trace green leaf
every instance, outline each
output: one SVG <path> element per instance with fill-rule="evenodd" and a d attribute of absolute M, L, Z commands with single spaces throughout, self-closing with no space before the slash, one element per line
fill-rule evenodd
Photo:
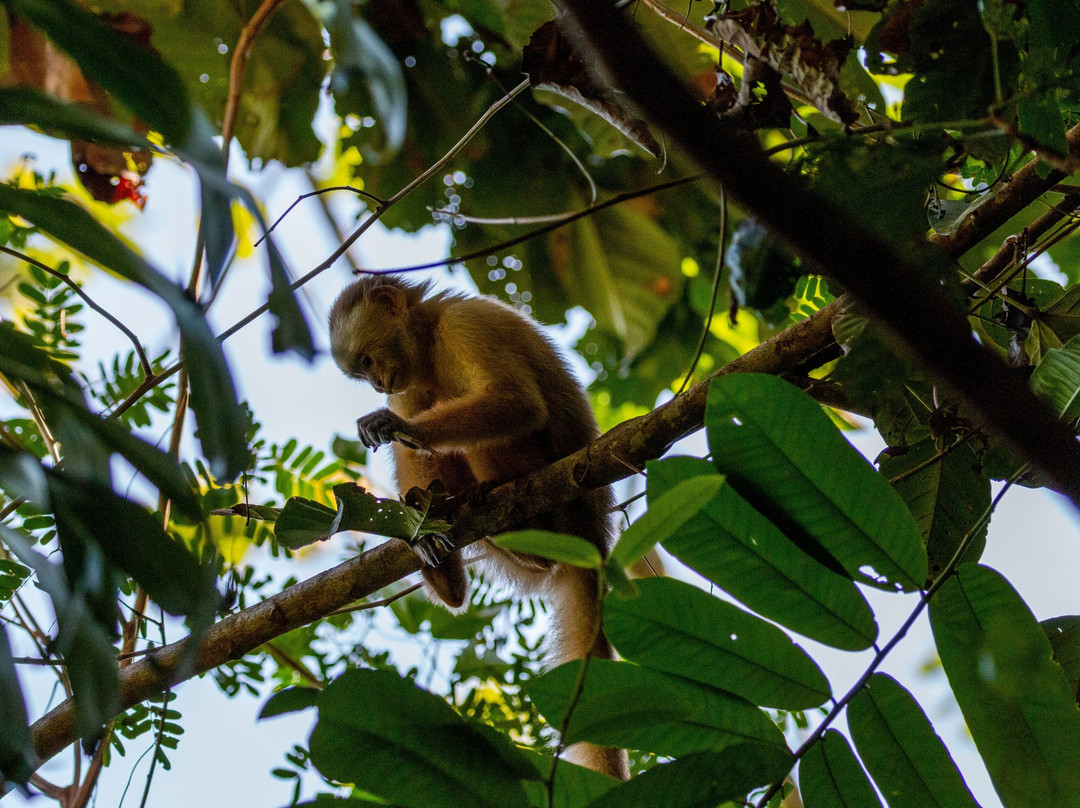
<path fill-rule="evenodd" d="M 312 762 L 327 777 L 353 784 L 402 808 L 460 808 L 465 805 L 481 808 L 526 808 L 529 804 L 520 780 L 539 778 L 537 770 L 502 736 L 487 728 L 464 721 L 443 699 L 426 692 L 390 671 L 351 670 L 330 684 L 318 697 L 319 719 L 309 743 Z"/>
<path fill-rule="evenodd" d="M 856 759 L 846 739 L 839 732 L 830 729 L 826 731 L 823 737 L 809 748 L 802 758 L 799 771 L 799 779 L 805 804 L 817 808 L 882 808 L 881 803 L 861 766 Z"/>
<path fill-rule="evenodd" d="M 1069 683 L 1070 689 L 1076 699 L 1080 702 L 1080 616 L 1064 616 L 1039 622 L 1051 644 L 1054 660 L 1063 668 Z"/>
<path fill-rule="evenodd" d="M 309 687 L 296 686 L 286 688 L 273 694 L 262 707 L 258 716 L 259 720 L 293 712 L 298 712 L 316 706 L 321 689 Z"/>
<path fill-rule="evenodd" d="M 1058 414 L 1068 422 L 1080 418 L 1080 336 L 1074 336 L 1060 348 L 1048 350 L 1032 374 L 1030 383 L 1036 394 L 1046 399 Z"/>
<path fill-rule="evenodd" d="M 17 675 L 6 631 L 0 628 L 0 714 L 5 718 L 0 724 L 0 782 L 7 780 L 25 785 L 33 771 L 32 762 L 36 757 L 29 728 L 25 702 Z"/>
<path fill-rule="evenodd" d="M 1080 792 L 1080 715 L 1063 670 L 1053 661 L 1050 643 L 1019 595 L 998 572 L 983 566 L 961 565 L 930 601 L 930 621 L 941 662 L 973 738 L 1002 801 L 1011 808 L 1072 804 Z"/>
<path fill-rule="evenodd" d="M 706 510 L 663 543 L 666 550 L 757 612 L 815 640 L 844 650 L 859 650 L 871 646 L 878 635 L 872 610 L 853 582 L 826 569 L 788 540 L 772 523 L 756 511 L 726 484 Z M 706 460 L 678 457 L 647 463 L 649 497 L 660 496 L 678 480 L 700 474 L 711 466 Z"/>
<path fill-rule="evenodd" d="M 991 501 L 991 484 L 989 478 L 982 474 L 979 459 L 969 444 L 956 447 L 935 461 L 929 462 L 939 453 L 935 440 L 927 438 L 912 446 L 906 455 L 886 458 L 881 463 L 881 474 L 890 479 L 904 476 L 892 485 L 907 504 L 918 525 L 927 549 L 929 577 L 935 580 L 952 558 L 967 534 L 978 524 Z M 983 522 L 964 554 L 963 561 L 977 562 L 985 546 L 988 523 Z M 921 469 L 908 474 L 921 465 Z"/>
<path fill-rule="evenodd" d="M 580 694 L 563 737 L 565 743 L 588 741 L 601 745 L 637 749 L 665 756 L 679 756 L 705 750 L 718 751 L 740 741 L 755 740 L 786 749 L 782 735 L 766 714 L 741 698 L 674 676 L 626 662 L 590 659 Z M 532 680 L 527 687 L 528 696 L 552 726 L 562 727 L 577 684 L 582 661 L 576 660 L 564 664 Z"/>
<path fill-rule="evenodd" d="M 611 561 L 627 568 L 656 544 L 665 542 L 705 508 L 716 496 L 724 482 L 723 477 L 713 474 L 703 475 L 682 481 L 654 501 L 650 501 L 648 510 L 638 520 L 625 530 L 610 554 Z"/>
<path fill-rule="evenodd" d="M 946 748 L 914 698 L 892 678 L 884 674 L 874 674 L 865 687 L 858 692 L 849 704 L 847 714 L 849 730 L 861 758 L 892 808 L 956 808 L 975 807 L 976 803 Z"/>
<path fill-rule="evenodd" d="M 628 806 L 647 806 L 651 808 L 712 808 L 730 799 L 742 805 L 749 792 L 758 787 L 782 780 L 791 769 L 794 759 L 789 751 L 772 745 L 752 743 L 737 743 L 718 752 L 707 751 L 689 754 L 669 763 L 658 765 L 627 782 L 619 785 L 589 804 L 589 808 L 624 808 Z"/>
<path fill-rule="evenodd" d="M 329 507 L 318 502 L 300 497 L 291 497 L 286 502 L 274 524 L 274 534 L 279 544 L 290 549 L 297 549 L 329 538 L 334 532 L 333 528 L 337 520 L 337 512 Z"/>
<path fill-rule="evenodd" d="M 599 569 L 603 563 L 597 548 L 587 541 L 576 536 L 540 530 L 525 530 L 505 533 L 490 538 L 495 545 L 511 551 L 526 553 L 583 568 Z"/>
<path fill-rule="evenodd" d="M 108 119 L 78 104 L 62 102 L 40 91 L 27 88 L 0 88 L 0 125 L 33 125 L 51 136 L 67 139 L 80 139 L 143 150 L 153 150 L 157 148 L 150 141 L 127 126 Z"/>
<path fill-rule="evenodd" d="M 249 464 L 246 442 L 247 426 L 220 346 L 210 330 L 202 310 L 188 298 L 184 291 L 162 275 L 108 231 L 86 210 L 69 200 L 52 198 L 30 191 L 0 185 L 0 209 L 23 216 L 53 237 L 85 255 L 96 263 L 142 286 L 160 297 L 172 310 L 181 332 L 182 349 L 191 383 L 191 401 L 198 423 L 198 434 L 205 454 L 216 477 L 232 479 Z"/>
<path fill-rule="evenodd" d="M 853 578 L 884 589 L 918 590 L 926 581 L 927 561 L 919 530 L 900 497 L 843 438 L 816 401 L 779 377 L 757 374 L 734 374 L 714 379 L 709 390 L 706 417 L 709 444 L 717 470 L 728 475 L 730 485 L 812 555 L 833 559 Z"/>
<path fill-rule="evenodd" d="M 268 300 L 269 311 L 277 319 L 272 334 L 272 348 L 275 353 L 282 353 L 290 350 L 309 361 L 314 357 L 315 351 L 310 331 L 306 319 L 290 286 L 290 280 L 286 270 L 284 261 L 275 243 L 267 233 L 266 246 L 272 287 Z M 253 207 L 266 233 L 266 226 L 258 207 Z"/>
<path fill-rule="evenodd" d="M 605 599 L 603 617 L 605 632 L 622 657 L 647 667 L 671 673 L 736 694 L 755 704 L 790 710 L 816 707 L 830 698 L 829 683 L 816 664 L 778 628 L 684 582 L 664 577 L 638 580 L 640 598 L 628 599 L 609 594 Z"/>
<path fill-rule="evenodd" d="M 207 573 L 192 554 L 163 530 L 160 519 L 142 507 L 118 495 L 99 481 L 75 477 L 54 468 L 49 474 L 50 501 L 56 517 L 57 530 L 63 538 L 81 544 L 91 543 L 99 547 L 110 561 L 145 588 L 150 598 L 171 614 L 191 615 L 204 611 L 208 605 L 216 607 L 219 598 Z"/>
<path fill-rule="evenodd" d="M 336 112 L 343 118 L 349 114 L 374 118 L 381 134 L 376 142 L 362 141 L 364 159 L 378 162 L 397 152 L 404 142 L 406 128 L 407 88 L 401 64 L 374 30 L 360 17 L 353 14 L 352 4 L 347 0 L 336 0 L 334 10 L 326 24 L 335 65 L 330 78 L 329 89 L 335 99 Z"/>

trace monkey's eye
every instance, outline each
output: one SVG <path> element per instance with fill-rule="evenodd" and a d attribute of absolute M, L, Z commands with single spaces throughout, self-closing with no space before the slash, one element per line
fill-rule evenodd
<path fill-rule="evenodd" d="M 366 354 L 362 354 L 359 358 L 359 365 L 362 369 L 367 370 L 372 366 L 373 362 L 372 358 Z"/>

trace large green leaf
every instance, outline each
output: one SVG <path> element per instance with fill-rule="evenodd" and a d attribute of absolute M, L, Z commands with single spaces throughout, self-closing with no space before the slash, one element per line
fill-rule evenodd
<path fill-rule="evenodd" d="M 805 804 L 814 808 L 882 808 L 881 803 L 861 766 L 855 757 L 846 739 L 839 732 L 830 729 L 826 731 L 822 738 L 810 747 L 803 756 L 799 771 L 802 794 Z"/>
<path fill-rule="evenodd" d="M 741 698 L 677 677 L 626 662 L 590 659 L 582 688 L 563 738 L 568 744 L 584 740 L 603 745 L 638 749 L 666 756 L 678 756 L 698 751 L 717 751 L 740 741 L 755 740 L 786 749 L 783 736 L 766 714 Z M 527 694 L 551 725 L 562 727 L 578 681 L 582 661 L 576 660 L 564 664 L 532 680 L 527 687 Z"/>
<path fill-rule="evenodd" d="M 875 674 L 863 689 L 858 692 L 849 705 L 847 715 L 850 732 L 860 756 L 892 808 L 975 808 L 976 803 L 946 748 L 914 698 L 892 678 L 884 674 Z"/>
<path fill-rule="evenodd" d="M 927 438 L 912 446 L 905 455 L 884 459 L 881 464 L 881 474 L 891 479 L 902 477 L 892 485 L 907 504 L 918 525 L 927 549 L 929 577 L 934 580 L 950 561 L 963 540 L 979 523 L 991 500 L 990 479 L 981 473 L 979 459 L 970 445 L 958 446 L 936 460 L 938 449 L 934 438 Z M 963 560 L 977 562 L 986 543 L 987 523 L 983 522 L 965 552 Z"/>
<path fill-rule="evenodd" d="M 1070 689 L 1076 699 L 1080 702 L 1080 616 L 1064 616 L 1039 622 L 1051 643 L 1054 659 L 1063 669 L 1069 682 Z"/>
<path fill-rule="evenodd" d="M 528 553 L 563 563 L 585 568 L 598 569 L 602 566 L 602 560 L 596 547 L 580 537 L 540 530 L 526 530 L 504 533 L 492 538 L 492 542 L 497 546 L 517 552 Z"/>
<path fill-rule="evenodd" d="M 191 403 L 198 422 L 198 433 L 204 453 L 210 461 L 212 470 L 218 477 L 232 479 L 249 464 L 246 442 L 247 425 L 221 348 L 210 330 L 203 312 L 184 292 L 103 227 L 90 213 L 72 201 L 49 197 L 30 191 L 0 185 L 0 209 L 22 216 L 53 237 L 85 255 L 96 263 L 142 286 L 160 297 L 172 310 L 181 332 L 182 349 L 191 384 Z"/>
<path fill-rule="evenodd" d="M 775 746 L 753 743 L 738 743 L 717 752 L 708 751 L 689 754 L 673 762 L 656 766 L 627 782 L 617 786 L 589 804 L 589 808 L 625 808 L 629 806 L 647 806 L 651 808 L 712 808 L 729 799 L 741 803 L 751 790 L 783 779 L 794 763 L 790 751 Z"/>
<path fill-rule="evenodd" d="M 1060 348 L 1048 350 L 1031 376 L 1030 383 L 1036 393 L 1047 400 L 1057 413 L 1067 421 L 1072 421 L 1080 417 L 1080 335 L 1073 337 Z"/>
<path fill-rule="evenodd" d="M 1002 801 L 1011 808 L 1075 804 L 1080 790 L 1080 716 L 1066 676 L 1052 658 L 1050 643 L 1024 602 L 1006 580 L 991 568 L 964 564 L 942 586 L 930 603 L 930 620 L 941 661 L 972 736 Z"/>
<path fill-rule="evenodd" d="M 709 390 L 706 417 L 708 436 L 714 464 L 742 496 L 809 552 L 835 560 L 852 578 L 886 589 L 917 590 L 926 582 L 927 562 L 919 530 L 901 498 L 843 438 L 816 401 L 779 377 L 757 374 L 733 374 L 714 379 Z"/>
<path fill-rule="evenodd" d="M 639 580 L 640 597 L 627 599 L 611 592 L 605 599 L 603 616 L 605 632 L 622 657 L 645 666 L 684 677 L 736 694 L 755 704 L 790 710 L 819 706 L 831 696 L 828 681 L 811 658 L 776 627 L 685 582 L 665 577 Z"/>
<path fill-rule="evenodd" d="M 877 637 L 877 627 L 870 607 L 853 582 L 826 569 L 788 540 L 772 523 L 755 510 L 726 484 L 705 510 L 663 543 L 666 550 L 757 612 L 815 640 L 844 650 L 859 650 L 871 646 Z M 704 473 L 711 464 L 696 458 L 676 457 L 647 463 L 649 502 L 683 479 Z"/>
<path fill-rule="evenodd" d="M 390 671 L 351 670 L 332 682 L 318 698 L 319 719 L 308 743 L 312 760 L 321 773 L 338 781 L 351 783 L 402 808 L 459 808 L 463 805 L 496 808 L 524 808 L 530 804 L 520 780 L 539 778 L 538 772 L 507 739 L 489 728 L 467 722 L 442 699 L 424 691 Z"/>

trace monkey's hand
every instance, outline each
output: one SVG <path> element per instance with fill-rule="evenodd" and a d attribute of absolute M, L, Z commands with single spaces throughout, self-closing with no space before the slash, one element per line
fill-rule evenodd
<path fill-rule="evenodd" d="M 431 567 L 438 565 L 456 548 L 445 533 L 432 533 L 418 537 L 409 543 L 411 547 L 424 564 Z"/>
<path fill-rule="evenodd" d="M 396 441 L 414 449 L 427 449 L 426 445 L 413 426 L 387 408 L 383 408 L 357 419 L 357 429 L 360 440 L 367 447 L 375 450 L 378 446 Z"/>

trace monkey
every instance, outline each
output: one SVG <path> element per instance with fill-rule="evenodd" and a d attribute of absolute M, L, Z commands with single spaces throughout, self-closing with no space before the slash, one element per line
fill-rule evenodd
<path fill-rule="evenodd" d="M 600 433 L 587 395 L 565 361 L 535 321 L 497 299 L 433 291 L 429 282 L 413 283 L 391 275 L 366 275 L 343 289 L 329 314 L 331 355 L 344 374 L 387 395 L 387 407 L 357 419 L 359 439 L 371 449 L 391 444 L 397 487 L 403 493 L 439 479 L 449 495 L 461 495 L 518 478 L 585 447 Z M 600 628 L 599 582 L 597 572 L 500 549 L 485 540 L 439 559 L 428 558 L 421 571 L 428 587 L 451 611 L 464 608 L 468 587 L 465 556 L 476 561 L 487 577 L 506 583 L 521 594 L 543 596 L 553 610 L 545 664 L 551 666 L 587 656 L 613 660 L 615 654 Z M 613 538 L 610 514 L 615 503 L 610 488 L 603 487 L 524 526 L 572 534 L 591 542 L 606 558 Z M 567 758 L 625 780 L 629 776 L 626 752 L 582 743 L 569 748 Z"/>

